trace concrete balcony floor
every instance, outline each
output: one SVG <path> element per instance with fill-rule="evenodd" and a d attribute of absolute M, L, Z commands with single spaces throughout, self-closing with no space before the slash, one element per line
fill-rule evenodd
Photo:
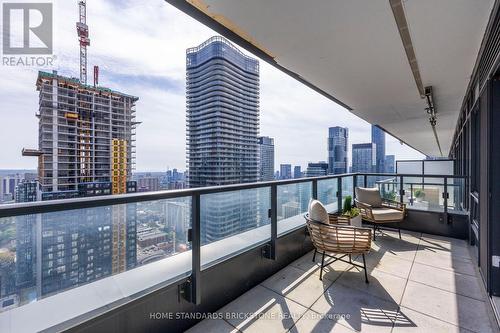
<path fill-rule="evenodd" d="M 366 256 L 370 283 L 366 285 L 362 270 L 338 261 L 324 268 L 323 282 L 319 280 L 320 255 L 316 255 L 316 262 L 312 261 L 313 252 L 308 253 L 218 311 L 225 319 L 205 319 L 187 332 L 256 332 L 260 333 L 275 332 L 395 332 L 498 332 L 498 326 L 495 321 L 483 286 L 466 241 L 412 232 L 403 232 L 401 241 L 396 232 L 384 231 L 372 244 L 372 251 Z"/>

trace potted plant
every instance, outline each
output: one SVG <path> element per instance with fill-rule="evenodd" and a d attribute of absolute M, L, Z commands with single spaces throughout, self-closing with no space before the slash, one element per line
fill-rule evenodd
<path fill-rule="evenodd" d="M 346 216 L 350 218 L 350 224 L 354 226 L 358 226 L 361 227 L 362 225 L 362 221 L 359 209 L 354 207 L 352 207 L 352 197 L 350 196 L 346 196 L 343 207 L 342 214 L 344 216 Z"/>

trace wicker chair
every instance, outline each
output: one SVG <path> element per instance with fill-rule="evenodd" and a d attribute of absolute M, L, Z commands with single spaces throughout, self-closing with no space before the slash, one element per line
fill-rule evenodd
<path fill-rule="evenodd" d="M 307 227 L 313 243 L 315 250 L 313 257 L 314 262 L 317 251 L 322 253 L 322 257 L 320 273 L 320 280 L 322 280 L 322 276 L 325 265 L 325 256 L 332 258 L 334 262 L 338 260 L 351 264 L 354 266 L 364 269 L 365 275 L 365 282 L 369 283 L 366 268 L 365 254 L 371 249 L 371 229 L 338 224 L 331 222 L 343 221 L 342 217 L 335 216 L 328 213 L 328 221 L 324 216 L 319 222 L 317 219 L 318 214 L 315 214 L 310 211 L 305 217 L 307 223 Z M 362 254 L 363 266 L 359 265 L 352 262 L 351 256 Z M 343 259 L 349 255 L 349 260 Z M 325 214 L 319 213 L 320 217 Z M 341 255 L 339 258 L 334 255 Z"/>
<path fill-rule="evenodd" d="M 406 212 L 406 205 L 399 202 L 382 198 L 378 188 L 367 188 L 355 187 L 356 198 L 355 201 L 356 207 L 360 209 L 360 213 L 363 220 L 373 223 L 373 240 L 375 240 L 377 230 L 381 229 L 380 225 L 388 223 L 398 223 L 398 228 L 399 237 L 401 240 L 400 224 L 404 219 Z"/>

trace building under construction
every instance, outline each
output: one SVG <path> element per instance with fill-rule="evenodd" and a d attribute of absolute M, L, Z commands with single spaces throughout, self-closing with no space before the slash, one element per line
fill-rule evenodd
<path fill-rule="evenodd" d="M 39 72 L 36 84 L 39 95 L 39 150 L 24 150 L 24 155 L 37 155 L 39 159 L 39 177 L 42 193 L 60 193 L 59 198 L 71 197 L 71 193 L 77 193 L 88 183 L 95 192 L 97 183 L 111 184 L 111 194 L 127 193 L 134 165 L 135 153 L 135 104 L 138 98 L 103 87 L 85 85 L 75 78 L 70 78 L 51 73 Z"/>

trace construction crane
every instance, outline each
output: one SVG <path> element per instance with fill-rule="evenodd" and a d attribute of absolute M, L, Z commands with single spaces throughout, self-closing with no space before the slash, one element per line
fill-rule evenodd
<path fill-rule="evenodd" d="M 87 48 L 90 44 L 89 34 L 88 27 L 86 23 L 86 0 L 78 0 L 79 8 L 79 22 L 76 23 L 77 32 L 80 45 L 80 82 L 83 84 L 87 84 Z"/>

